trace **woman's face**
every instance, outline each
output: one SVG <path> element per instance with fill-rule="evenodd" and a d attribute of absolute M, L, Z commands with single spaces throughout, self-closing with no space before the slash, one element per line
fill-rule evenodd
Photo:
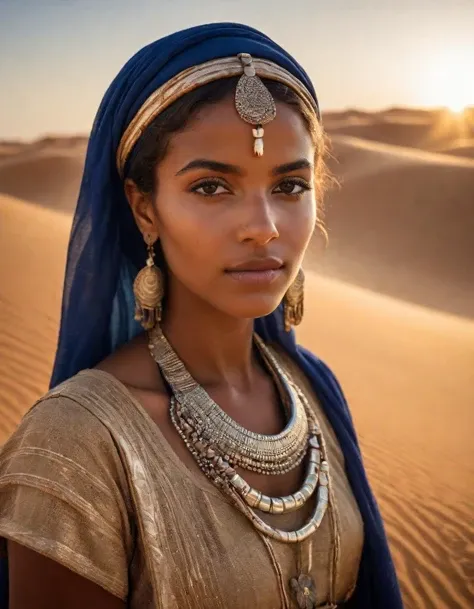
<path fill-rule="evenodd" d="M 186 293 L 235 318 L 255 318 L 269 314 L 278 306 L 298 271 L 315 226 L 316 210 L 314 175 L 315 146 L 299 113 L 285 104 L 277 104 L 277 118 L 265 127 L 263 158 L 254 156 L 252 127 L 240 118 L 235 109 L 233 99 L 229 98 L 201 110 L 182 131 L 172 137 L 166 156 L 156 169 L 158 187 L 154 203 L 153 226 L 144 229 L 160 239 L 170 272 L 171 295 Z"/>

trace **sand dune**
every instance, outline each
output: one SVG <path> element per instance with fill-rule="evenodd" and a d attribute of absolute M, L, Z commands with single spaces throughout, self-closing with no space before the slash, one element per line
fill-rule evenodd
<path fill-rule="evenodd" d="M 87 147 L 88 137 L 83 135 L 71 136 L 56 136 L 52 135 L 40 138 L 31 142 L 17 141 L 12 141 L 0 140 L 0 157 L 12 157 L 18 154 L 35 152 L 47 150 L 54 150 L 69 153 L 75 150 L 84 153 Z"/>
<path fill-rule="evenodd" d="M 407 609 L 449 609 L 470 607 L 474 596 L 474 526 L 471 521 L 474 498 L 474 450 L 471 437 L 474 426 L 474 322 L 445 312 L 473 317 L 474 212 L 474 163 L 468 154 L 456 154 L 470 139 L 456 136 L 427 143 L 427 131 L 439 114 L 395 108 L 379 113 L 349 111 L 327 116 L 329 131 L 333 133 L 333 170 L 344 185 L 329 196 L 326 220 L 330 233 L 330 246 L 323 258 L 316 239 L 307 258 L 306 316 L 298 332 L 301 341 L 330 364 L 341 381 L 352 408 L 370 478 L 384 515 Z M 0 237 L 0 443 L 11 433 L 24 411 L 46 390 L 55 349 L 67 239 L 83 164 L 86 138 L 48 138 L 30 144 L 0 142 Z M 393 133 L 405 147 L 393 146 Z M 366 133 L 387 138 L 382 143 Z M 316 276 L 311 269 L 326 273 Z"/>
<path fill-rule="evenodd" d="M 12 157 L 15 155 L 20 153 L 26 146 L 20 142 L 4 142 L 0 141 L 0 162 L 3 158 Z"/>
<path fill-rule="evenodd" d="M 460 140 L 453 143 L 447 148 L 442 148 L 438 151 L 441 153 L 446 154 L 453 156 L 465 157 L 467 158 L 474 159 L 474 139 L 466 139 L 464 140 Z"/>
<path fill-rule="evenodd" d="M 50 144 L 42 146 L 32 145 L 11 155 L 4 155 L 0 162 L 0 192 L 15 197 L 40 204 L 50 209 L 69 211 L 73 209 L 79 188 L 83 168 L 85 147 L 54 146 Z"/>
<path fill-rule="evenodd" d="M 468 108 L 461 114 L 453 113 L 445 109 L 433 110 L 393 108 L 384 111 L 371 113 L 349 110 L 342 112 L 330 112 L 324 114 L 324 124 L 330 135 L 346 135 L 396 145 L 436 151 L 450 148 L 453 142 L 461 138 L 469 139 L 474 137 L 474 108 Z"/>
<path fill-rule="evenodd" d="M 469 317 L 474 317 L 473 279 L 474 241 L 474 160 L 377 143 L 346 136 L 333 136 L 333 154 L 335 158 L 330 168 L 342 184 L 342 188 L 333 189 L 327 198 L 326 221 L 329 228 L 330 244 L 322 261 L 320 256 L 316 256 L 311 268 L 322 270 L 330 275 L 406 300 Z"/>
<path fill-rule="evenodd" d="M 11 433 L 25 409 L 46 389 L 50 373 L 55 346 L 68 234 L 71 220 L 70 216 L 53 211 L 6 196 L 0 196 L 0 425 L 0 443 Z"/>
<path fill-rule="evenodd" d="M 338 373 L 351 406 L 360 437 L 369 476 L 381 506 L 403 590 L 406 607 L 412 609 L 469 607 L 473 597 L 474 526 L 472 519 L 472 506 L 474 499 L 474 450 L 471 439 L 474 422 L 474 323 L 407 304 L 332 280 L 314 276 L 309 279 L 305 321 L 298 333 L 301 341 L 325 359 Z"/>
<path fill-rule="evenodd" d="M 377 119 L 369 118 L 365 120 L 349 121 L 344 120 L 327 126 L 331 135 L 338 135 L 342 134 L 376 141 L 385 142 L 395 145 L 419 147 L 423 148 L 427 147 L 430 141 L 431 125 L 429 121 L 411 121 L 405 124 L 398 120 L 386 120 L 382 117 Z"/>

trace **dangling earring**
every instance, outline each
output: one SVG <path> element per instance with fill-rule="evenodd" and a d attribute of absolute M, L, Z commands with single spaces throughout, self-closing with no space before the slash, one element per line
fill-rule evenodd
<path fill-rule="evenodd" d="M 304 279 L 305 279 L 303 270 L 300 268 L 295 279 L 288 289 L 284 297 L 284 322 L 286 332 L 290 331 L 292 326 L 296 326 L 300 324 L 302 320 L 304 311 Z"/>
<path fill-rule="evenodd" d="M 145 330 L 150 330 L 161 320 L 162 312 L 162 301 L 164 294 L 164 286 L 163 275 L 161 271 L 154 263 L 155 252 L 151 238 L 149 236 L 145 240 L 147 244 L 148 256 L 145 267 L 136 275 L 133 287 L 136 302 L 135 313 L 135 320 L 140 322 Z"/>

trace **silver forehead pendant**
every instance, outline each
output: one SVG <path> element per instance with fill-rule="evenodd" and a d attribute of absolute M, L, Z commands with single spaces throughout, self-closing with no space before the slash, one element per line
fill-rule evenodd
<path fill-rule="evenodd" d="M 263 141 L 264 131 L 263 126 L 273 120 L 276 116 L 276 108 L 275 103 L 269 91 L 260 78 L 257 76 L 251 55 L 247 53 L 242 53 L 237 56 L 242 64 L 244 72 L 238 82 L 235 94 L 235 105 L 238 113 L 242 119 L 254 127 L 252 131 L 254 139 L 254 152 L 256 156 L 261 157 L 264 150 Z"/>

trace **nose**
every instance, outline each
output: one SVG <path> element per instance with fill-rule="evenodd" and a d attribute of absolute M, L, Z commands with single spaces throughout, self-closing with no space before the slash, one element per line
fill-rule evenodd
<path fill-rule="evenodd" d="M 238 238 L 239 242 L 252 242 L 259 246 L 263 246 L 280 236 L 277 227 L 275 211 L 265 197 L 256 197 L 242 203 L 243 218 L 238 231 Z"/>

